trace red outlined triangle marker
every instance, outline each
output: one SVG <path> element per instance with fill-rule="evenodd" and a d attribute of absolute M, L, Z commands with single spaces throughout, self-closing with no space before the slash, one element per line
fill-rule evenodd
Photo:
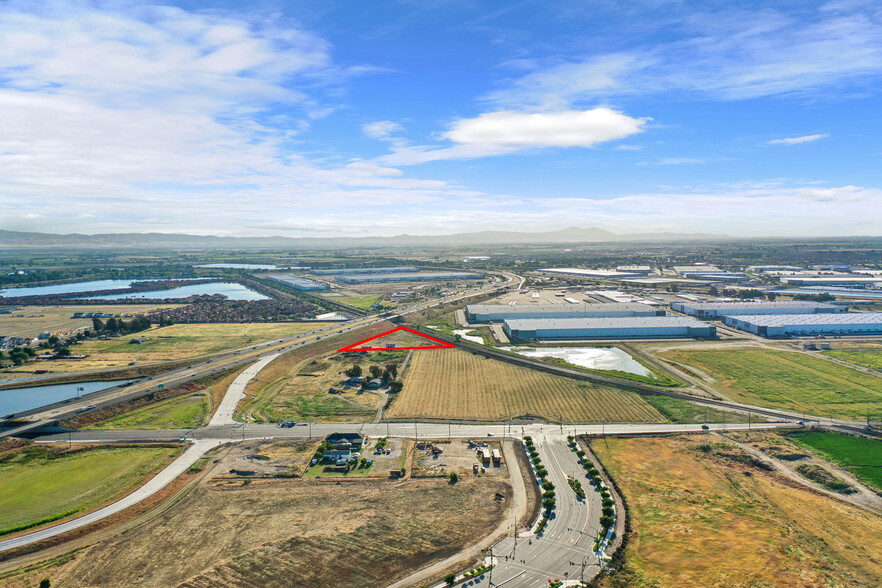
<path fill-rule="evenodd" d="M 450 349 L 455 348 L 455 345 L 414 330 L 407 327 L 402 326 L 337 350 L 342 353 L 365 351 L 384 351 L 436 349 Z M 439 344 L 428 346 L 388 347 L 381 347 L 377 348 L 369 347 L 357 347 L 401 330 L 404 330 Z"/>

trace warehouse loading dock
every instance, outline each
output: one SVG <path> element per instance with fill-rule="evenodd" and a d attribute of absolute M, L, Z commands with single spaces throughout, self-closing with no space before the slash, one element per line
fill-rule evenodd
<path fill-rule="evenodd" d="M 505 320 L 502 325 L 511 342 L 556 341 L 572 341 L 598 339 L 610 339 L 691 338 L 716 338 L 716 327 L 689 317 L 663 316 L 643 317 L 593 318 L 561 319 L 519 319 Z"/>

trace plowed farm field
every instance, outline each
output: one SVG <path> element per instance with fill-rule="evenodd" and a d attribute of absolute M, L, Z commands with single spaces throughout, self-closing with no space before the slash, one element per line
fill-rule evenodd
<path fill-rule="evenodd" d="M 386 413 L 387 418 L 457 419 L 479 421 L 497 421 L 520 417 L 533 417 L 555 422 L 597 423 L 602 422 L 667 422 L 666 418 L 637 394 L 617 389 L 564 378 L 453 349 L 447 350 L 415 351 L 403 379 L 404 389 Z"/>

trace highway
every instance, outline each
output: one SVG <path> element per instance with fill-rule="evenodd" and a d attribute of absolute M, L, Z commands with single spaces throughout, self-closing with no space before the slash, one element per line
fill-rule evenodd
<path fill-rule="evenodd" d="M 165 388 L 169 388 L 225 370 L 263 361 L 327 337 L 346 333 L 386 320 L 402 317 L 439 306 L 507 288 L 517 281 L 524 282 L 522 277 L 501 271 L 507 281 L 501 283 L 492 283 L 479 288 L 474 288 L 435 301 L 419 303 L 408 307 L 397 314 L 384 317 L 373 315 L 347 321 L 280 339 L 268 341 L 210 357 L 204 356 L 188 366 L 170 371 L 160 375 L 140 380 L 131 386 L 116 387 L 19 414 L 17 418 L 27 417 L 31 421 L 14 428 L 0 429 L 0 438 L 31 433 L 77 414 L 83 409 L 93 406 L 103 408 L 134 399 Z"/>

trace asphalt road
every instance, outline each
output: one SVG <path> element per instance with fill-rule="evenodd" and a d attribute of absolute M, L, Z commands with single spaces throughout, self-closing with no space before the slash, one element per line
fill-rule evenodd
<path fill-rule="evenodd" d="M 549 578 L 563 580 L 579 578 L 589 580 L 600 572 L 600 562 L 592 550 L 600 527 L 601 505 L 599 494 L 589 484 L 575 454 L 558 435 L 539 434 L 533 437 L 542 462 L 548 471 L 548 478 L 555 486 L 556 508 L 543 533 L 539 536 L 528 532 L 517 537 L 508 536 L 493 546 L 492 555 L 495 566 L 491 572 L 473 582 L 472 586 L 547 586 Z M 567 475 L 582 481 L 586 493 L 585 500 L 578 499 L 568 484 Z"/>

